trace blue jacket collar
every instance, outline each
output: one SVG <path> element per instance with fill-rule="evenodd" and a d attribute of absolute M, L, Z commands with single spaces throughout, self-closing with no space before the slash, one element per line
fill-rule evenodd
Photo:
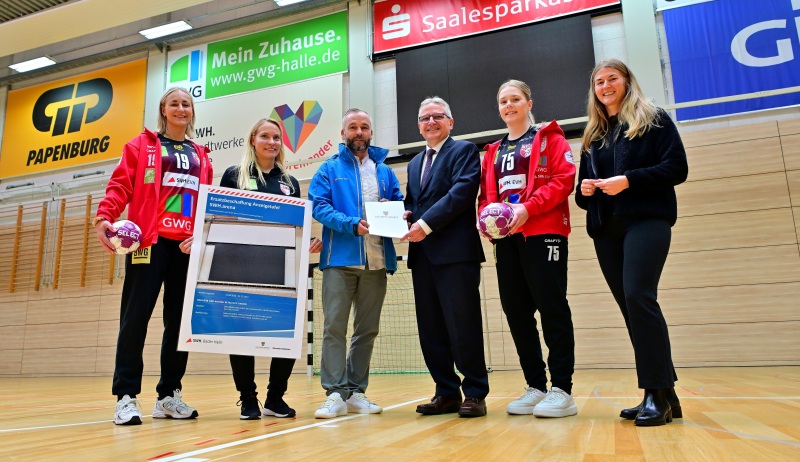
<path fill-rule="evenodd" d="M 375 146 L 368 146 L 368 154 L 370 158 L 377 164 L 383 163 L 387 156 L 389 151 L 387 149 Z M 355 160 L 356 157 L 344 143 L 339 143 L 339 155 L 350 158 Z"/>

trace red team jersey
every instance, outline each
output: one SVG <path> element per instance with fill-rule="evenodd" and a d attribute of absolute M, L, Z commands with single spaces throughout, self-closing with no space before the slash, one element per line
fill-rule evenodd
<path fill-rule="evenodd" d="M 497 152 L 494 165 L 496 177 L 498 181 L 499 202 L 509 202 L 510 194 L 521 194 L 527 186 L 530 158 L 532 150 L 532 143 L 537 130 L 532 126 L 521 138 L 514 140 L 508 140 L 502 143 Z M 542 156 L 542 160 L 546 161 L 546 157 Z"/>
<path fill-rule="evenodd" d="M 191 143 L 187 141 L 175 141 L 160 135 L 161 147 L 162 176 L 158 220 L 158 235 L 170 239 L 182 241 L 192 236 L 198 195 L 200 168 L 199 158 Z"/>

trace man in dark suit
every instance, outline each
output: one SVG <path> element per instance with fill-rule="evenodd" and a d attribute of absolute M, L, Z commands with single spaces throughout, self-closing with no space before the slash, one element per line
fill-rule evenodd
<path fill-rule="evenodd" d="M 485 260 L 476 224 L 476 201 L 480 178 L 480 158 L 475 144 L 453 139 L 449 136 L 454 123 L 449 105 L 442 98 L 434 97 L 422 101 L 419 111 L 419 130 L 427 142 L 426 149 L 414 157 L 409 164 L 404 218 L 411 224 L 409 231 L 402 239 L 409 240 L 408 265 L 412 272 L 420 344 L 426 364 L 436 385 L 436 392 L 431 402 L 417 406 L 417 412 L 426 415 L 458 412 L 461 417 L 486 416 L 485 398 L 489 391 L 488 378 L 484 356 L 481 304 L 479 291 L 481 262 Z M 454 366 L 464 375 L 463 382 L 455 372 Z"/>

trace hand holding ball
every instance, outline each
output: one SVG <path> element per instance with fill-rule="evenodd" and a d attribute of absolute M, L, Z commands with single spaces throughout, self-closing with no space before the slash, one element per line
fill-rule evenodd
<path fill-rule="evenodd" d="M 142 231 L 135 223 L 127 220 L 120 220 L 113 224 L 114 231 L 106 231 L 106 235 L 114 247 L 117 254 L 121 255 L 125 255 L 138 249 L 141 241 Z"/>
<path fill-rule="evenodd" d="M 481 212 L 478 219 L 480 229 L 484 234 L 489 236 L 493 239 L 499 239 L 505 237 L 509 232 L 511 227 L 510 225 L 514 217 L 514 212 L 510 205 L 506 203 L 492 203 L 485 207 Z"/>

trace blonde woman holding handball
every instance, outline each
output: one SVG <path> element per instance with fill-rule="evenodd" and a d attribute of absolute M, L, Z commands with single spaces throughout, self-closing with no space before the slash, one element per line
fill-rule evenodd
<path fill-rule="evenodd" d="M 500 86 L 497 96 L 499 114 L 508 127 L 508 135 L 488 146 L 483 160 L 478 205 L 479 212 L 491 203 L 506 202 L 513 208 L 514 216 L 508 236 L 494 241 L 499 294 L 527 384 L 525 394 L 508 404 L 506 409 L 509 414 L 534 415 L 538 417 L 566 417 L 578 413 L 572 395 L 572 377 L 574 370 L 574 335 L 570 308 L 566 297 L 567 283 L 568 237 L 570 230 L 568 198 L 572 191 L 575 179 L 575 167 L 570 147 L 556 121 L 535 126 L 532 111 L 533 103 L 529 86 L 520 80 L 508 80 Z M 547 360 L 552 387 L 548 390 L 546 368 L 534 314 L 540 312 L 543 336 L 549 351 Z"/>
<path fill-rule="evenodd" d="M 658 283 L 670 248 L 671 230 L 677 219 L 677 201 L 674 187 L 686 180 L 688 173 L 686 154 L 678 131 L 667 113 L 653 105 L 643 94 L 629 68 L 619 60 L 611 59 L 599 63 L 592 72 L 587 111 L 589 119 L 583 135 L 579 179 L 575 197 L 577 205 L 587 211 L 586 224 L 588 233 L 592 238 L 602 273 L 623 316 L 634 350 L 639 389 L 644 389 L 644 398 L 638 406 L 622 410 L 620 416 L 633 421 L 636 426 L 653 426 L 664 425 L 682 416 L 681 406 L 674 390 L 675 374 L 667 325 L 657 299 Z"/>

